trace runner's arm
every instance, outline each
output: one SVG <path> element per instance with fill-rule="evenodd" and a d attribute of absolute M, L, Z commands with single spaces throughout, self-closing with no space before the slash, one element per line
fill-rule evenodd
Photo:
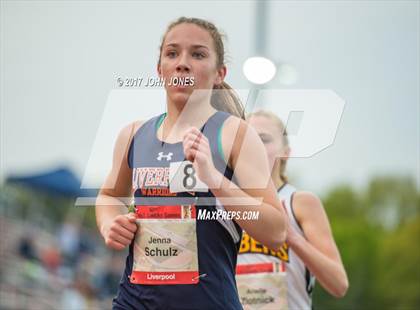
<path fill-rule="evenodd" d="M 238 182 L 238 186 L 219 173 L 219 177 L 222 181 L 221 186 L 212 189 L 213 194 L 220 199 L 226 210 L 233 211 L 258 211 L 259 215 L 258 220 L 249 220 L 239 219 L 235 220 L 249 235 L 263 244 L 272 249 L 279 249 L 284 242 L 286 237 L 286 215 L 277 196 L 277 192 L 271 179 L 270 171 L 265 149 L 257 133 L 245 122 L 233 117 L 229 117 L 225 122 L 222 133 L 222 138 L 223 152 L 227 155 L 226 160 L 234 170 L 234 176 Z"/>
<path fill-rule="evenodd" d="M 122 129 L 117 138 L 114 149 L 112 166 L 111 170 L 98 194 L 95 209 L 97 226 L 102 236 L 104 237 L 106 245 L 117 250 L 123 249 L 128 241 L 134 236 L 132 232 L 136 228 L 132 217 L 127 217 L 127 206 L 131 201 L 132 193 L 131 186 L 132 179 L 131 170 L 128 166 L 127 159 L 128 149 L 135 131 L 141 124 L 137 122 L 128 125 Z M 111 230 L 117 230 L 113 234 Z"/>
<path fill-rule="evenodd" d="M 304 233 L 305 237 L 293 231 L 288 234 L 288 244 L 304 263 L 324 288 L 332 295 L 338 298 L 344 297 L 347 291 L 349 285 L 347 276 L 338 250 L 333 237 L 327 215 L 318 197 L 308 192 L 296 192 L 293 197 L 292 205 L 296 218 Z M 294 228 L 290 227 L 289 231 Z"/>

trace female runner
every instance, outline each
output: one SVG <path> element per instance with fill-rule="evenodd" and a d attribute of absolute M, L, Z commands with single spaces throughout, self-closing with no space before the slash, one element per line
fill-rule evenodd
<path fill-rule="evenodd" d="M 181 18 L 169 25 L 162 41 L 157 69 L 160 78 L 165 79 L 166 103 L 167 112 L 144 122 L 139 121 L 129 125 L 120 132 L 115 145 L 112 169 L 100 191 L 96 204 L 97 225 L 108 247 L 121 251 L 129 245 L 129 252 L 117 295 L 113 301 L 113 309 L 241 309 L 235 282 L 235 270 L 242 229 L 270 248 L 278 248 L 285 241 L 287 218 L 270 177 L 269 167 L 263 145 L 258 136 L 241 118 L 243 111 L 231 88 L 224 82 L 226 67 L 224 63 L 224 49 L 221 35 L 212 23 L 197 18 Z M 199 215 L 210 214 L 218 210 L 234 212 L 254 211 L 259 212 L 258 220 L 247 220 L 240 216 L 200 220 Z M 127 214 L 127 199 L 135 194 L 136 214 Z M 193 81 L 182 85 L 174 83 L 174 79 Z"/>
<path fill-rule="evenodd" d="M 311 193 L 297 190 L 287 182 L 285 174 L 286 164 L 290 151 L 287 135 L 284 125 L 276 115 L 267 111 L 257 111 L 247 117 L 248 124 L 256 130 L 266 149 L 269 163 L 272 168 L 272 178 L 289 219 L 286 242 L 280 249 L 273 251 L 269 249 L 244 232 L 238 259 L 238 273 L 250 270 L 256 275 L 258 270 L 264 271 L 265 263 L 276 263 L 285 267 L 285 273 L 278 273 L 275 280 L 269 273 L 262 272 L 256 277 L 262 279 L 264 274 L 269 277 L 261 281 L 268 291 L 276 291 L 277 296 L 273 299 L 267 298 L 262 295 L 246 294 L 246 290 L 242 289 L 240 282 L 246 279 L 245 287 L 253 281 L 252 275 L 238 275 L 237 280 L 242 302 L 245 308 L 251 308 L 259 302 L 267 307 L 262 309 L 271 309 L 275 303 L 284 309 L 312 309 L 312 291 L 316 278 L 329 293 L 336 297 L 344 297 L 348 288 L 348 279 L 332 234 L 327 216 L 321 202 L 318 197 Z M 270 276 L 272 285 L 270 286 Z"/>

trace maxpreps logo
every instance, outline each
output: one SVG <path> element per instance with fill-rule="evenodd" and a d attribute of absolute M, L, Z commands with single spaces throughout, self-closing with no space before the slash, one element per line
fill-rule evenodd
<path fill-rule="evenodd" d="M 283 245 L 279 250 L 275 251 L 268 248 L 248 235 L 246 232 L 243 232 L 241 243 L 239 251 L 239 254 L 250 253 L 255 253 L 262 254 L 275 257 L 285 262 L 289 263 L 289 255 L 288 251 L 289 247 L 286 242 Z"/>

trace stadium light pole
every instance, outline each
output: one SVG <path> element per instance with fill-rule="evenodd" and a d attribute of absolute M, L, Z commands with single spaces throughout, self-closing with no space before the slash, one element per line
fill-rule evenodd
<path fill-rule="evenodd" d="M 260 57 L 266 56 L 266 52 L 267 44 L 266 40 L 267 38 L 267 24 L 268 20 L 267 7 L 267 2 L 263 0 L 256 0 L 255 3 L 256 7 L 255 20 L 255 25 L 254 42 L 255 54 Z M 246 106 L 246 111 L 251 112 L 254 110 L 259 91 L 260 88 L 264 88 L 264 84 L 258 86 L 254 83 L 250 81 L 249 76 L 246 76 L 251 83 L 251 87 Z"/>
<path fill-rule="evenodd" d="M 268 1 L 262 0 L 255 0 L 255 22 L 254 47 L 255 57 L 251 57 L 246 60 L 243 66 L 243 72 L 251 85 L 249 95 L 247 99 L 246 110 L 249 112 L 254 110 L 258 96 L 265 95 L 265 92 L 260 92 L 260 90 L 266 88 L 276 77 L 276 83 L 283 85 L 291 85 L 295 84 L 298 78 L 298 73 L 295 67 L 292 65 L 275 59 L 271 60 L 268 56 L 268 43 L 267 39 L 269 38 L 269 16 L 270 11 L 268 5 Z M 263 98 L 261 105 L 265 106 Z"/>

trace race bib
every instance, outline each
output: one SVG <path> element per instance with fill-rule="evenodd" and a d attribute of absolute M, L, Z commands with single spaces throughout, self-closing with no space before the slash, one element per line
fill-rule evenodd
<path fill-rule="evenodd" d="M 254 309 L 266 310 L 270 309 L 284 310 L 288 309 L 287 298 L 287 286 L 286 273 L 284 270 L 283 264 L 271 263 L 257 263 L 255 264 L 238 265 L 236 271 L 236 279 L 239 296 L 243 307 L 246 310 L 256 310 Z"/>
<path fill-rule="evenodd" d="M 181 162 L 176 162 L 170 163 L 169 178 L 169 188 L 171 193 L 186 192 L 208 192 L 208 186 L 198 178 L 192 163 L 189 161 L 183 161 Z"/>
<path fill-rule="evenodd" d="M 181 205 L 177 206 L 138 206 L 136 212 L 139 228 L 135 236 L 133 254 L 133 266 L 130 278 L 131 283 L 138 284 L 160 285 L 163 284 L 195 284 L 199 282 L 198 259 L 196 231 L 196 211 L 194 205 Z"/>

